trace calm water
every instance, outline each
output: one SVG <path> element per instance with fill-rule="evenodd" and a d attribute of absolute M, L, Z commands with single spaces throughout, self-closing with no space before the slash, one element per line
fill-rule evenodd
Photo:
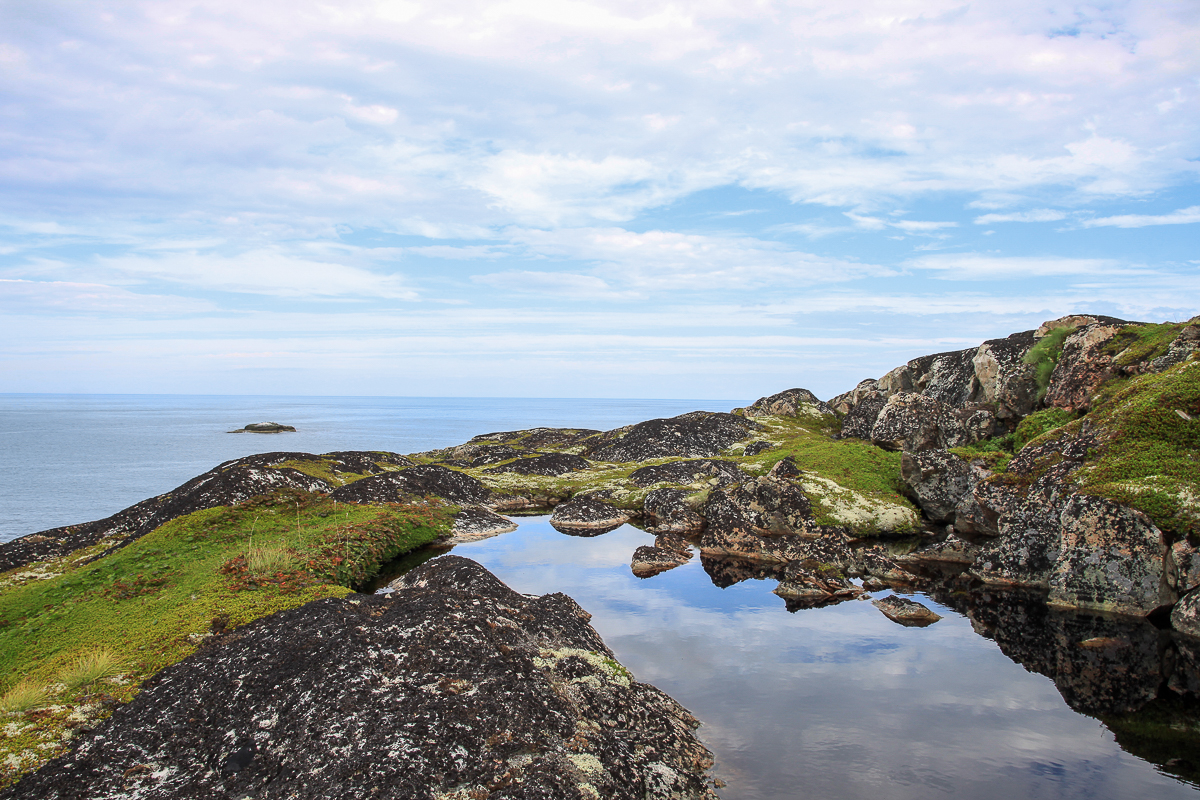
<path fill-rule="evenodd" d="M 1041 604 L 981 603 L 948 593 L 917 597 L 945 617 L 929 628 L 905 628 L 891 622 L 865 601 L 791 613 L 770 591 L 776 584 L 718 562 L 693 562 L 646 580 L 630 572 L 630 554 L 653 537 L 629 525 L 596 538 L 565 537 L 540 518 L 523 518 L 517 532 L 454 549 L 479 561 L 520 592 L 567 592 L 593 615 L 592 623 L 634 675 L 668 692 L 704 722 L 699 734 L 716 755 L 725 800 L 800 798 L 894 800 L 923 798 L 1200 798 L 1200 791 L 1163 770 L 1200 775 L 1200 756 L 1125 738 L 1126 751 L 1098 717 L 1142 705 L 1172 681 L 1200 689 L 1200 668 L 1189 673 L 1179 665 L 1200 665 L 1200 652 L 1145 624 L 1048 611 Z M 225 460 L 257 452 L 373 449 L 412 452 L 459 443 L 479 433 L 544 425 L 605 429 L 700 408 L 723 410 L 752 401 L 492 400 L 469 399 L 44 396 L 0 395 L 0 436 L 9 469 L 0 474 L 0 540 L 58 525 L 100 518 L 179 484 Z M 300 431 L 271 437 L 224 432 L 262 419 L 294 424 Z M 1194 695 L 1185 694 L 1184 724 L 1195 728 Z M 1098 637 L 1115 645 L 1082 650 L 1078 643 Z"/>
<path fill-rule="evenodd" d="M 481 562 L 516 590 L 527 593 L 566 592 L 594 616 L 591 623 L 636 677 L 663 689 L 703 721 L 699 736 L 717 756 L 716 774 L 729 784 L 720 793 L 725 800 L 816 798 L 823 800 L 927 800 L 932 797 L 1010 800 L 1017 798 L 1199 798 L 1200 791 L 1123 750 L 1100 721 L 1072 711 L 1050 677 L 1031 672 L 1005 655 L 995 642 L 976 633 L 969 618 L 923 594 L 915 597 L 945 617 L 928 628 L 905 628 L 887 619 L 867 601 L 788 613 L 771 580 L 747 580 L 723 589 L 716 587 L 699 560 L 651 578 L 639 579 L 629 570 L 632 551 L 654 537 L 629 525 L 593 539 L 558 534 L 543 518 L 522 518 L 517 532 L 454 548 L 454 552 Z M 1039 620 L 1011 619 L 1013 636 L 1028 639 L 1032 656 L 1063 667 L 1077 705 L 1120 694 L 1103 675 L 1092 676 L 1101 686 L 1080 686 L 1071 651 L 1055 653 L 1045 634 L 1063 624 L 1107 624 L 1105 620 L 1073 616 Z M 1124 661 L 1107 671 L 1121 683 L 1146 679 Z M 1135 639 L 1144 627 L 1121 628 L 1102 632 Z M 1155 687 L 1163 676 L 1148 675 Z"/>
<path fill-rule="evenodd" d="M 256 453 L 280 450 L 319 453 L 341 450 L 384 450 L 408 453 L 459 444 L 480 433 L 542 426 L 610 429 L 656 417 L 670 416 L 698 409 L 723 411 L 753 401 L 566 399 L 267 397 L 0 394 L 0 446 L 8 469 L 0 471 L 0 541 L 54 527 L 102 518 L 147 498 L 169 490 L 227 460 Z M 298 432 L 267 435 L 226 433 L 257 421 L 274 421 L 295 426 Z"/>

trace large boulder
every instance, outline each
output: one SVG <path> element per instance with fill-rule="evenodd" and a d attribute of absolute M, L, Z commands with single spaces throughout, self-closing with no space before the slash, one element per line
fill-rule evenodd
<path fill-rule="evenodd" d="M 760 399 L 742 410 L 746 417 L 774 416 L 824 415 L 833 413 L 832 409 L 807 389 L 794 388 Z"/>
<path fill-rule="evenodd" d="M 256 621 L 157 674 L 133 700 L 94 730 L 80 733 L 69 751 L 7 790 L 6 797 L 45 800 L 133 797 L 150 800 L 189 798 L 393 798 L 501 797 L 525 800 L 664 797 L 715 798 L 704 779 L 713 757 L 693 735 L 697 720 L 662 692 L 634 680 L 587 622 L 590 616 L 564 594 L 528 597 L 513 591 L 473 561 L 445 555 L 396 580 L 392 594 L 321 600 Z"/>
<path fill-rule="evenodd" d="M 730 446 L 747 438 L 751 433 L 763 429 L 758 423 L 735 414 L 697 411 L 670 418 L 650 420 L 602 434 L 588 440 L 588 455 L 595 460 L 622 462 L 628 462 L 670 457 L 709 458 L 719 455 Z"/>
<path fill-rule="evenodd" d="M 1120 323 L 1098 323 L 1082 326 L 1064 340 L 1062 352 L 1052 372 L 1044 399 L 1045 405 L 1058 407 L 1070 411 L 1085 411 L 1090 409 L 1093 395 L 1100 384 L 1116 375 L 1114 354 L 1105 351 L 1104 345 L 1121 331 L 1124 325 Z"/>
<path fill-rule="evenodd" d="M 559 532 L 597 534 L 607 532 L 627 523 L 631 517 L 629 513 L 597 498 L 588 496 L 579 496 L 556 506 L 549 522 Z"/>
<path fill-rule="evenodd" d="M 979 475 L 969 462 L 945 450 L 932 449 L 916 453 L 903 453 L 901 464 L 901 477 L 911 496 L 932 522 L 943 523 L 953 522 L 959 505 L 967 494 L 971 493 L 979 480 Z"/>
<path fill-rule="evenodd" d="M 955 408 L 931 396 L 909 392 L 901 392 L 891 396 L 880 412 L 870 432 L 871 442 L 885 449 L 918 452 L 934 448 L 960 447 L 989 437 L 997 433 L 1000 427 L 993 412 L 987 407 L 975 405 Z"/>
<path fill-rule="evenodd" d="M 1020 419 L 1038 408 L 1039 389 L 1036 377 L 1036 367 L 1024 362 L 1024 357 L 1036 341 L 1034 331 L 1025 331 L 1002 339 L 988 340 L 979 347 L 972 358 L 972 362 L 978 389 L 978 401 L 994 405 L 996 416 L 1002 419 Z"/>
<path fill-rule="evenodd" d="M 686 500 L 688 496 L 682 489 L 662 488 L 649 492 L 644 499 L 643 513 L 651 524 L 650 529 L 657 533 L 692 533 L 702 530 L 706 521 L 689 506 Z"/>
<path fill-rule="evenodd" d="M 340 502 L 367 504 L 395 503 L 428 496 L 440 498 L 454 504 L 484 504 L 491 498 L 491 492 L 484 484 L 467 474 L 438 465 L 420 465 L 399 471 L 385 473 L 353 482 L 337 489 L 329 496 Z"/>
<path fill-rule="evenodd" d="M 1163 569 L 1167 549 L 1162 533 L 1143 513 L 1106 499 L 1075 494 L 1066 501 L 1059 519 L 1060 540 L 1059 551 L 1049 582 L 1049 603 L 1140 616 L 1144 616 L 1175 601 L 1176 596 L 1165 583 Z"/>
<path fill-rule="evenodd" d="M 519 526 L 511 520 L 483 506 L 467 506 L 455 515 L 452 525 L 450 538 L 439 543 L 446 545 L 453 545 L 476 541 L 517 530 Z"/>
<path fill-rule="evenodd" d="M 846 413 L 846 417 L 843 420 L 839 438 L 857 438 L 867 440 L 871 439 L 872 430 L 888 399 L 884 393 L 875 389 L 867 388 L 853 398 L 853 404 Z M 870 384 L 877 384 L 874 380 Z"/>

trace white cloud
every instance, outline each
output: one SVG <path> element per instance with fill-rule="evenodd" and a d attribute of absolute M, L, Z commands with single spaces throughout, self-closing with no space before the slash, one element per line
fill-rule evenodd
<path fill-rule="evenodd" d="M 1062 220 L 1068 216 L 1063 212 L 1050 209 L 1036 209 L 1031 211 L 1002 214 L 995 213 L 982 215 L 974 219 L 974 223 L 980 225 L 987 225 L 1004 222 L 1046 222 Z"/>
<path fill-rule="evenodd" d="M 1013 280 L 1057 276 L 1100 276 L 1146 274 L 1151 271 L 1126 265 L 1115 260 L 1061 257 L 1010 257 L 973 254 L 944 254 L 926 256 L 909 260 L 906 264 L 912 269 L 934 271 L 939 278 L 950 280 Z"/>
<path fill-rule="evenodd" d="M 1200 206 L 1192 206 L 1168 214 L 1158 215 L 1119 215 L 1095 219 L 1087 220 L 1081 224 L 1085 227 L 1094 227 L 1109 226 L 1125 228 L 1136 228 L 1160 225 L 1187 224 L 1200 222 Z"/>
<path fill-rule="evenodd" d="M 168 315 L 211 313 L 218 309 L 212 302 L 183 297 L 135 293 L 123 288 L 100 284 L 63 281 L 40 281 L 0 278 L 0 305 L 8 314 L 17 315 L 77 314 L 130 315 L 153 318 Z"/>
<path fill-rule="evenodd" d="M 562 273 L 514 270 L 510 271 L 473 276 L 474 282 L 517 294 L 536 294 L 590 300 L 626 298 L 635 297 L 635 293 L 623 293 L 612 290 L 606 282 L 596 277 L 571 273 Z"/>

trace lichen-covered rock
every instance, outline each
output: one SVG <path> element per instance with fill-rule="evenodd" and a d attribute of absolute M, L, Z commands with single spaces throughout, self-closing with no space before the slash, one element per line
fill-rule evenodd
<path fill-rule="evenodd" d="M 556 506 L 549 522 L 556 529 L 562 532 L 590 532 L 599 533 L 606 532 L 626 523 L 631 518 L 629 513 L 597 498 L 586 496 L 574 498 Z"/>
<path fill-rule="evenodd" d="M 651 577 L 686 563 L 692 558 L 690 552 L 683 552 L 673 549 L 662 548 L 657 546 L 640 546 L 634 550 L 631 563 L 631 568 L 634 575 L 640 578 Z"/>
<path fill-rule="evenodd" d="M 992 436 L 1000 429 L 995 416 L 990 409 L 976 405 L 954 408 L 931 396 L 907 392 L 901 392 L 891 396 L 880 412 L 870 434 L 871 441 L 884 449 L 916 452 L 936 448 L 946 448 L 963 446 Z"/>
<path fill-rule="evenodd" d="M 884 393 L 876 390 L 867 390 L 860 395 L 843 420 L 839 438 L 855 438 L 870 440 L 873 428 L 888 399 Z"/>
<path fill-rule="evenodd" d="M 1200 585 L 1200 549 L 1186 539 L 1182 539 L 1173 543 L 1168 552 L 1164 565 L 1168 585 L 1179 595 L 1184 595 Z"/>
<path fill-rule="evenodd" d="M 453 448 L 450 452 L 453 460 L 464 462 L 476 467 L 494 464 L 521 456 L 525 451 L 506 444 L 480 443 L 467 443 Z"/>
<path fill-rule="evenodd" d="M 586 454 L 597 460 L 621 462 L 632 462 L 665 457 L 708 458 L 719 455 L 730 446 L 747 438 L 751 433 L 763 429 L 758 423 L 734 414 L 697 411 L 670 418 L 650 420 L 602 434 L 587 440 L 588 450 Z"/>
<path fill-rule="evenodd" d="M 783 577 L 773 593 L 789 602 L 786 607 L 793 612 L 797 610 L 824 606 L 856 598 L 864 594 L 864 590 L 851 582 L 837 570 L 832 568 L 810 570 L 798 562 L 791 562 L 784 568 Z"/>
<path fill-rule="evenodd" d="M 945 539 L 902 556 L 896 557 L 896 561 L 902 565 L 913 563 L 941 563 L 971 565 L 976 561 L 981 552 L 981 548 L 950 533 Z"/>
<path fill-rule="evenodd" d="M 714 798 L 703 777 L 713 758 L 692 733 L 697 720 L 662 692 L 634 680 L 588 624 L 589 615 L 564 594 L 527 597 L 510 590 L 476 563 L 447 555 L 423 565 L 397 581 L 391 594 L 322 600 L 256 621 L 152 677 L 135 699 L 94 730 L 80 734 L 68 752 L 7 790 L 6 797 L 43 800 L 139 798 L 143 800 L 206 798 L 294 798 L 432 800 L 436 798 L 485 796 L 523 800 L 668 797 Z"/>
<path fill-rule="evenodd" d="M 914 627 L 925 627 L 938 621 L 943 618 L 921 603 L 892 595 L 885 598 L 873 600 L 872 604 L 890 619 L 902 625 Z"/>
<path fill-rule="evenodd" d="M 1115 375 L 1113 355 L 1104 351 L 1103 345 L 1121 331 L 1122 324 L 1093 323 L 1084 326 L 1067 337 L 1063 343 L 1063 349 L 1053 370 L 1044 399 L 1045 405 L 1058 407 L 1070 411 L 1086 410 L 1090 408 L 1093 396 L 1098 386 Z"/>
<path fill-rule="evenodd" d="M 1200 638 L 1200 590 L 1193 590 L 1178 601 L 1172 611 L 1170 617 L 1171 624 L 1174 629 L 1190 636 Z"/>
<path fill-rule="evenodd" d="M 832 413 L 832 409 L 807 389 L 794 388 L 760 399 L 742 410 L 746 417 L 774 416 L 823 415 Z"/>
<path fill-rule="evenodd" d="M 809 500 L 802 489 L 789 480 L 766 476 L 750 479 L 740 484 L 711 492 L 707 501 L 697 512 L 707 520 L 709 527 L 747 528 L 766 536 L 816 535 L 817 527 Z"/>
<path fill-rule="evenodd" d="M 467 474 L 438 465 L 420 465 L 394 472 L 389 472 L 356 481 L 336 489 L 330 496 L 340 502 L 371 504 L 391 503 L 427 496 L 437 497 L 455 504 L 485 504 L 492 494 L 484 484 Z"/>
<path fill-rule="evenodd" d="M 1061 531 L 1061 515 L 1065 499 L 1052 491 L 1036 488 L 1026 494 L 1018 496 L 1001 495 L 1009 501 L 999 516 L 999 537 L 984 546 L 971 573 L 986 583 L 1003 586 L 1021 586 L 1049 590 L 1050 578 L 1062 550 Z"/>
<path fill-rule="evenodd" d="M 575 454 L 553 453 L 517 459 L 508 463 L 485 470 L 488 474 L 510 473 L 556 477 L 570 472 L 588 469 L 592 465 L 585 459 Z"/>
<path fill-rule="evenodd" d="M 1060 518 L 1060 537 L 1059 552 L 1049 579 L 1049 603 L 1141 616 L 1174 602 L 1176 596 L 1165 586 L 1163 566 L 1167 550 L 1162 534 L 1143 513 L 1106 499 L 1075 494 L 1065 502 Z"/>
<path fill-rule="evenodd" d="M 481 540 L 505 533 L 517 530 L 518 526 L 515 522 L 483 506 L 469 506 L 462 509 L 454 518 L 449 539 L 441 542 L 443 544 L 452 545 Z"/>
<path fill-rule="evenodd" d="M 758 440 L 747 444 L 742 455 L 749 457 L 758 455 L 774 448 L 774 444 L 765 440 Z"/>
<path fill-rule="evenodd" d="M 901 462 L 901 477 L 913 497 L 931 521 L 940 523 L 953 522 L 958 507 L 965 495 L 972 492 L 979 479 L 969 462 L 945 450 L 931 449 L 916 453 L 904 452 Z"/>
<path fill-rule="evenodd" d="M 700 483 L 715 485 L 724 485 L 741 482 L 750 478 L 734 463 L 729 461 L 709 459 L 675 461 L 639 468 L 630 474 L 630 481 L 640 487 L 649 487 L 659 483 L 670 483 L 684 485 Z"/>
<path fill-rule="evenodd" d="M 1193 321 L 1188 326 L 1183 328 L 1178 335 L 1169 345 L 1166 353 L 1152 360 L 1148 366 L 1152 372 L 1161 372 L 1184 361 L 1194 352 L 1200 348 L 1200 322 Z"/>
<path fill-rule="evenodd" d="M 1024 357 L 1036 341 L 1034 331 L 1025 331 L 1002 339 L 988 340 L 979 347 L 972 358 L 972 362 L 978 389 L 978 401 L 994 404 L 999 419 L 1018 419 L 1027 415 L 1037 408 L 1039 389 L 1036 377 L 1036 366 L 1024 363 Z"/>
<path fill-rule="evenodd" d="M 706 521 L 686 503 L 687 493 L 681 489 L 663 488 L 649 492 L 644 499 L 643 513 L 651 523 L 650 530 L 659 533 L 692 533 L 702 530 Z"/>
<path fill-rule="evenodd" d="M 537 428 L 481 434 L 473 437 L 466 444 L 506 444 L 524 449 L 538 450 L 548 448 L 560 448 L 574 445 L 589 437 L 600 433 L 600 431 L 588 429 L 538 427 Z"/>

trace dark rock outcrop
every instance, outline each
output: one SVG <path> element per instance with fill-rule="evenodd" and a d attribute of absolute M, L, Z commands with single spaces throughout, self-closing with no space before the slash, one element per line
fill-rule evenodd
<path fill-rule="evenodd" d="M 892 595 L 885 598 L 873 600 L 872 604 L 890 619 L 902 625 L 914 627 L 925 627 L 943 618 L 919 602 Z"/>
<path fill-rule="evenodd" d="M 521 458 L 484 471 L 489 474 L 510 473 L 556 477 L 570 472 L 588 469 L 591 465 L 589 461 L 577 455 L 558 453 L 553 453 Z"/>
<path fill-rule="evenodd" d="M 391 503 L 429 496 L 437 497 L 455 504 L 485 504 L 492 494 L 484 484 L 467 474 L 438 465 L 419 465 L 399 471 L 385 473 L 353 482 L 337 489 L 329 496 L 340 502 L 371 504 Z"/>
<path fill-rule="evenodd" d="M 703 777 L 713 758 L 692 733 L 698 722 L 663 692 L 633 680 L 587 622 L 589 615 L 562 593 L 533 598 L 515 593 L 473 561 L 448 555 L 425 564 L 395 582 L 391 594 L 319 601 L 254 622 L 154 676 L 135 699 L 94 730 L 81 734 L 67 753 L 8 789 L 5 797 L 38 799 L 139 797 L 143 800 L 206 798 L 395 798 L 405 800 L 484 796 L 522 800 L 667 797 L 714 798 Z"/>
<path fill-rule="evenodd" d="M 807 389 L 794 388 L 766 397 L 761 398 L 754 403 L 742 410 L 744 415 L 748 417 L 769 416 L 796 416 L 803 413 L 808 406 L 821 414 L 832 414 L 832 409 Z"/>
<path fill-rule="evenodd" d="M 651 523 L 651 530 L 657 533 L 691 533 L 702 530 L 706 521 L 686 503 L 687 493 L 681 489 L 663 488 L 649 492 L 644 499 L 643 513 Z"/>
<path fill-rule="evenodd" d="M 953 522 L 958 507 L 964 496 L 971 492 L 978 481 L 971 465 L 963 459 L 944 450 L 933 449 L 915 453 L 904 452 L 901 463 L 901 477 L 909 491 L 910 495 L 932 521 L 940 523 Z"/>
<path fill-rule="evenodd" d="M 295 427 L 274 422 L 259 422 L 248 424 L 241 429 L 229 431 L 231 433 L 270 433 L 293 432 L 297 431 Z"/>
<path fill-rule="evenodd" d="M 578 533 L 583 532 L 587 535 L 594 535 L 612 530 L 628 522 L 631 518 L 629 513 L 597 498 L 585 496 L 573 498 L 569 501 L 556 506 L 549 522 L 559 532 Z"/>
<path fill-rule="evenodd" d="M 500 443 L 522 448 L 536 450 L 547 448 L 559 448 L 573 445 L 602 432 L 588 429 L 538 427 L 530 429 L 482 434 L 472 437 L 467 444 L 477 444 Z"/>
<path fill-rule="evenodd" d="M 691 553 L 655 546 L 639 546 L 633 553 L 631 567 L 633 574 L 640 578 L 648 578 L 686 563 L 691 559 Z"/>
<path fill-rule="evenodd" d="M 735 414 L 697 411 L 670 418 L 651 420 L 601 434 L 588 440 L 588 455 L 595 460 L 629 462 L 668 457 L 707 458 L 716 456 L 732 445 L 747 438 L 752 432 L 762 429 L 759 424 Z"/>
<path fill-rule="evenodd" d="M 687 485 L 700 482 L 707 483 L 715 481 L 715 485 L 724 485 L 741 482 L 750 478 L 734 462 L 710 459 L 676 461 L 643 467 L 636 470 L 630 474 L 630 481 L 640 487 L 648 487 L 658 483 L 669 483 Z"/>
<path fill-rule="evenodd" d="M 1115 376 L 1115 360 L 1113 354 L 1105 352 L 1103 345 L 1119 333 L 1125 322 L 1098 322 L 1082 326 L 1063 341 L 1063 349 L 1053 370 L 1044 400 L 1046 406 L 1055 406 L 1070 411 L 1085 411 L 1090 408 L 1093 395 L 1101 383 Z"/>
<path fill-rule="evenodd" d="M 960 447 L 989 437 L 999 432 L 996 416 L 990 408 L 976 404 L 952 407 L 931 396 L 907 392 L 898 392 L 890 397 L 880 412 L 870 433 L 871 442 L 885 449 L 918 452 L 934 448 Z"/>

